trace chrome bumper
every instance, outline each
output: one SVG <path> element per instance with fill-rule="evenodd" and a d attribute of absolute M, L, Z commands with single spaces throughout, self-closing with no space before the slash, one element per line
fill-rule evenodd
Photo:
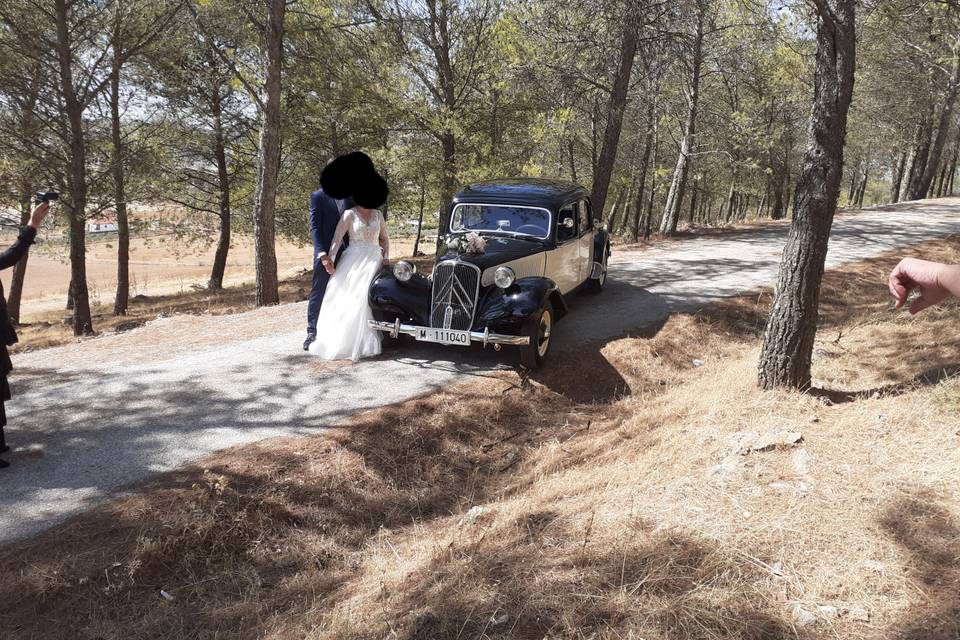
<path fill-rule="evenodd" d="M 470 331 L 471 341 L 484 344 L 503 345 L 514 345 L 523 346 L 529 344 L 529 336 L 520 336 L 492 333 L 487 328 L 482 332 Z M 398 319 L 393 323 L 373 320 L 369 321 L 370 328 L 388 333 L 394 338 L 401 334 L 410 335 L 416 339 L 418 330 L 425 327 L 403 324 Z"/>

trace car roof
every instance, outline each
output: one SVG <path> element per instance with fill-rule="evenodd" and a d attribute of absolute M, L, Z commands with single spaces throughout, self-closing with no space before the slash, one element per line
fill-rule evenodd
<path fill-rule="evenodd" d="M 571 182 L 536 178 L 508 178 L 477 183 L 465 186 L 454 196 L 453 204 L 468 203 L 510 204 L 546 207 L 554 210 L 574 199 L 589 197 L 589 193 L 583 187 Z"/>

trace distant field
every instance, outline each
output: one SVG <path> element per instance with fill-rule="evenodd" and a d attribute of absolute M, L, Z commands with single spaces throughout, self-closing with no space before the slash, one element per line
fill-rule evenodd
<path fill-rule="evenodd" d="M 213 242 L 207 247 L 177 239 L 171 235 L 160 235 L 149 238 L 134 238 L 131 242 L 130 278 L 132 295 L 142 294 L 151 296 L 176 293 L 207 284 L 215 250 Z M 23 314 L 25 320 L 29 320 L 31 315 L 60 308 L 64 305 L 70 280 L 69 249 L 64 245 L 51 243 L 36 246 L 30 256 L 25 284 Z M 109 303 L 113 298 L 116 285 L 117 251 L 116 234 L 88 237 L 87 271 L 92 303 Z M 235 237 L 229 256 L 224 285 L 236 285 L 251 281 L 254 276 L 254 251 L 252 237 Z M 291 276 L 311 266 L 312 246 L 302 246 L 286 241 L 277 241 L 279 277 Z M 396 239 L 392 251 L 395 258 L 412 253 L 413 239 Z M 8 291 L 13 270 L 4 270 L 0 275 L 4 287 Z M 15 233 L 3 233 L 0 237 L 0 244 L 6 246 L 14 240 Z"/>

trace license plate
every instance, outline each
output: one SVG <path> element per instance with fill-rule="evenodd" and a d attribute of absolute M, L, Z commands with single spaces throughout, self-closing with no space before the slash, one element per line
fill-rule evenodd
<path fill-rule="evenodd" d="M 469 346 L 471 341 L 469 331 L 463 331 L 433 328 L 418 328 L 418 332 L 415 338 L 419 341 L 424 341 L 449 345 Z"/>

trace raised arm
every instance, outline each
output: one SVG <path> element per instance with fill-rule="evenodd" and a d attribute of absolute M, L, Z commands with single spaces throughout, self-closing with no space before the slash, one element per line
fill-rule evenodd
<path fill-rule="evenodd" d="M 23 228 L 14 244 L 0 254 L 0 270 L 9 268 L 17 264 L 27 253 L 34 241 L 39 227 L 49 211 L 49 202 L 45 202 L 34 205 L 28 225 Z"/>
<path fill-rule="evenodd" d="M 379 241 L 382 251 L 383 261 L 385 264 L 389 263 L 389 237 L 387 229 L 386 220 L 381 217 L 379 228 Z"/>

